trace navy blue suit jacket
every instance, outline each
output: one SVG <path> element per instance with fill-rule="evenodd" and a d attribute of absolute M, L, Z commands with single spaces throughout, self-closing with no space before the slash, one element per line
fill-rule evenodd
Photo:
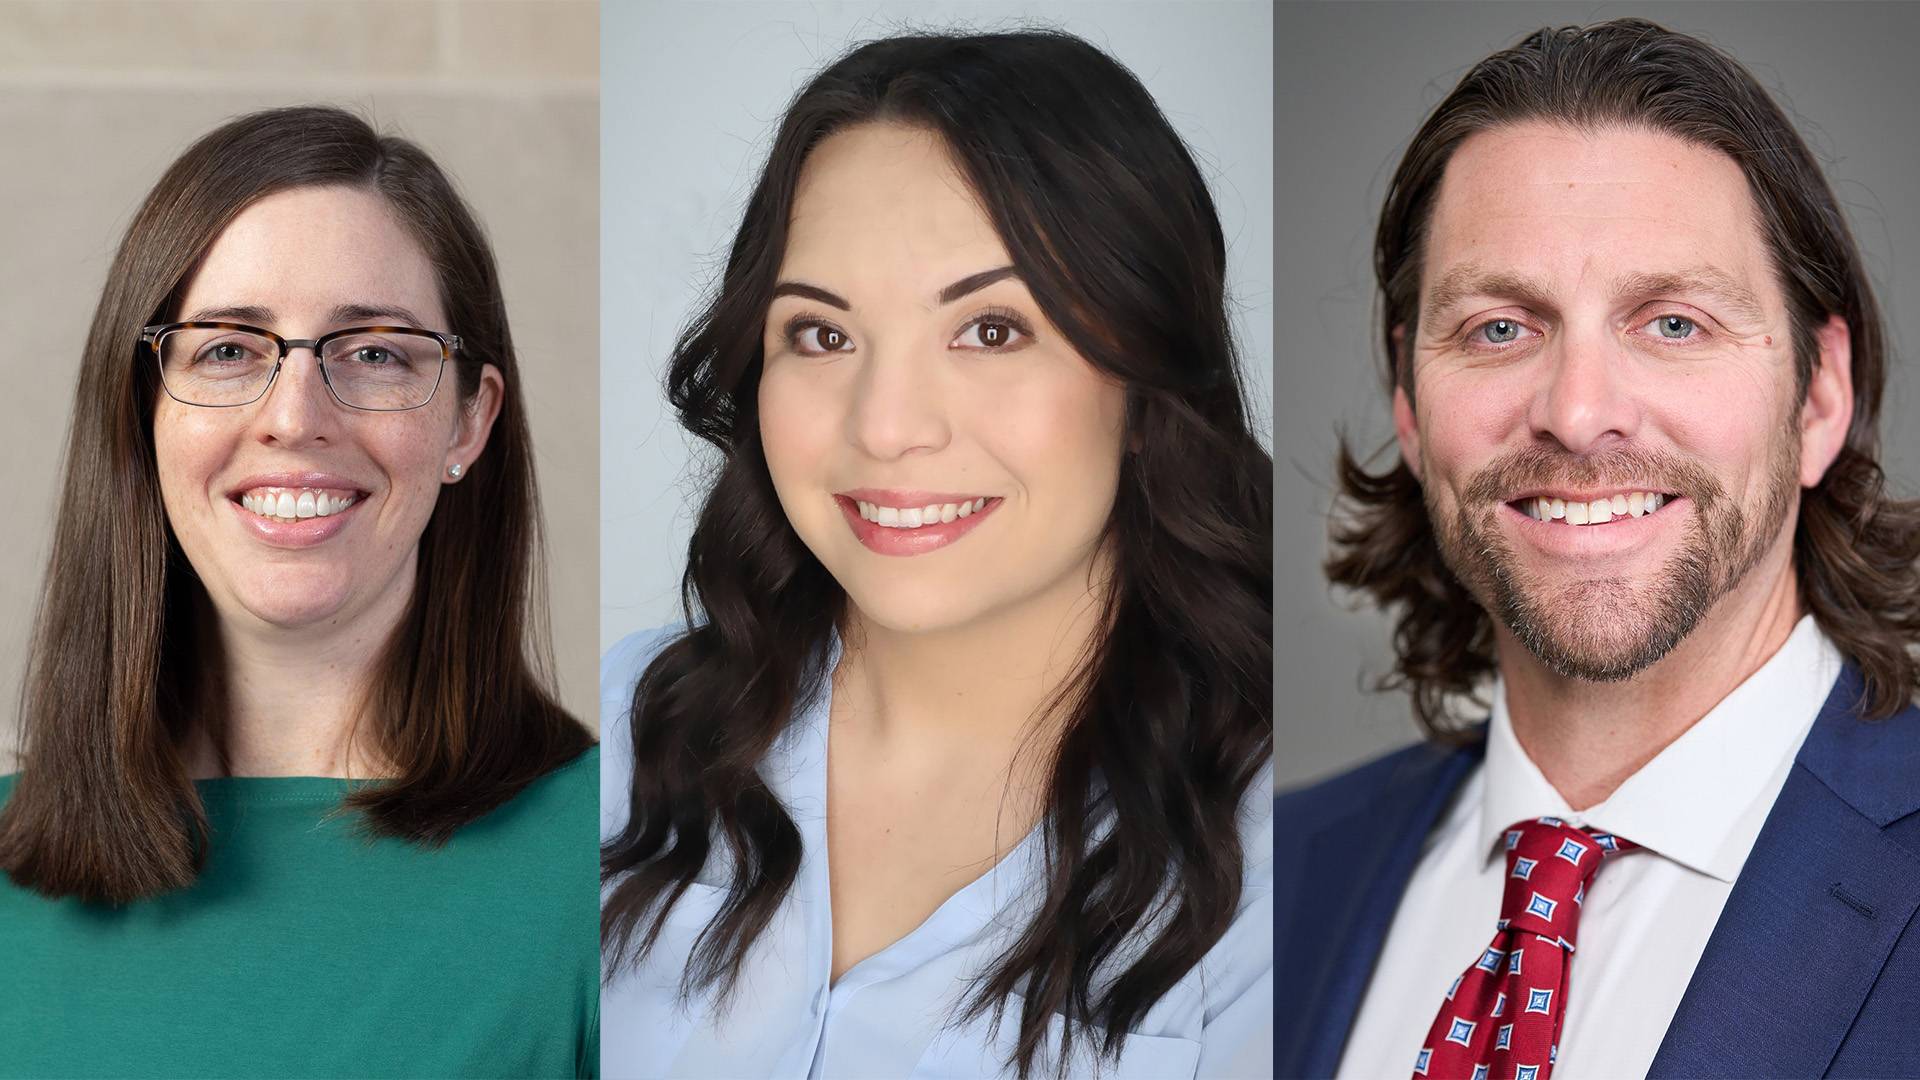
<path fill-rule="evenodd" d="M 1862 678 L 1850 665 L 1837 681 L 1804 743 L 1722 912 L 1650 1069 L 1651 1077 L 1920 1077 L 1920 746 L 1920 710 L 1911 705 L 1890 719 L 1868 723 L 1857 716 Z M 1306 789 L 1282 795 L 1275 802 L 1276 1076 L 1323 1077 L 1334 1073 L 1397 907 L 1429 833 L 1485 749 L 1479 744 L 1463 748 L 1420 744 Z"/>

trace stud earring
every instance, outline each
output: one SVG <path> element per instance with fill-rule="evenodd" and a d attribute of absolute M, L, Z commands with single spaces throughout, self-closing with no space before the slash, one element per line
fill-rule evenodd
<path fill-rule="evenodd" d="M 463 466 L 457 463 L 450 465 L 447 469 L 447 474 L 452 478 L 457 479 L 463 474 Z"/>

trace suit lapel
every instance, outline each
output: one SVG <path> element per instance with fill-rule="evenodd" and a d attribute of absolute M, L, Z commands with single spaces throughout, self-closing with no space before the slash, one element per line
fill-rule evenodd
<path fill-rule="evenodd" d="M 1825 1074 L 1897 939 L 1920 905 L 1920 857 L 1882 830 L 1920 807 L 1920 714 L 1912 706 L 1890 719 L 1873 723 L 1858 719 L 1861 676 L 1849 665 L 1835 685 L 1749 855 L 1649 1071 L 1649 1077 L 1819 1076 Z"/>
<path fill-rule="evenodd" d="M 1304 881 L 1310 882 L 1290 926 L 1279 928 L 1290 954 L 1283 961 L 1304 992 L 1299 1011 L 1278 1018 L 1282 1044 L 1301 1048 L 1283 1072 L 1326 1077 L 1334 1072 L 1401 897 L 1418 862 L 1426 840 L 1457 789 L 1480 759 L 1483 744 L 1462 749 L 1426 746 L 1402 759 L 1382 783 L 1353 792 L 1354 799 L 1300 840 L 1305 854 Z"/>

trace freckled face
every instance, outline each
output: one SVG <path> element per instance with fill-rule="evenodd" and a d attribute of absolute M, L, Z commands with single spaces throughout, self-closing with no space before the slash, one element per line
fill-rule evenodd
<path fill-rule="evenodd" d="M 961 626 L 1023 604 L 1084 593 L 1116 491 L 1124 425 L 1124 390 L 1090 366 L 1048 322 L 1011 268 L 1008 252 L 936 135 L 909 127 L 871 123 L 839 132 L 813 150 L 801 175 L 779 278 L 783 288 L 766 314 L 764 370 L 759 387 L 760 431 L 777 496 L 796 533 L 845 590 L 862 616 L 899 631 Z"/>
<path fill-rule="evenodd" d="M 1628 677 L 1666 654 L 1734 587 L 1766 588 L 1787 566 L 1802 452 L 1790 322 L 1744 176 L 1730 157 L 1637 127 L 1581 133 L 1539 122 L 1495 128 L 1466 139 L 1448 165 L 1436 200 L 1425 255 L 1417 331 L 1409 342 L 1415 395 L 1396 395 L 1396 421 L 1406 459 L 1415 463 L 1447 562 L 1478 599 L 1548 666 L 1564 675 L 1595 680 Z M 1741 583 L 1764 560 L 1769 581 Z"/>
<path fill-rule="evenodd" d="M 479 393 L 463 404 L 451 365 L 425 408 L 380 414 L 347 409 L 330 396 L 311 348 L 289 352 L 264 399 L 231 409 L 195 407 L 159 393 L 153 415 L 156 459 L 168 522 L 224 623 L 287 628 L 350 624 L 378 605 L 394 611 L 412 588 L 417 547 L 451 463 L 470 465 L 483 447 L 497 401 L 498 373 L 489 365 Z M 217 238 L 185 290 L 175 321 L 216 320 L 249 323 L 291 339 L 311 339 L 347 326 L 396 323 L 449 332 L 428 256 L 378 195 L 355 187 L 305 187 L 264 197 L 244 210 Z M 289 495 L 294 522 L 279 521 L 271 503 L 259 514 L 261 496 Z M 327 499 L 325 519 L 295 504 L 302 496 Z"/>

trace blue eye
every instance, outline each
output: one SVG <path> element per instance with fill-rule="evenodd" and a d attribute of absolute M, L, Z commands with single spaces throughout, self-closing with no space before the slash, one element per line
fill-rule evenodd
<path fill-rule="evenodd" d="M 1659 336 L 1671 340 L 1684 340 L 1695 335 L 1697 327 L 1693 321 L 1683 316 L 1675 315 L 1666 315 L 1654 320 L 1652 324 Z"/>
<path fill-rule="evenodd" d="M 1481 327 L 1481 335 L 1488 343 L 1503 344 L 1517 339 L 1520 329 L 1519 324 L 1511 320 L 1503 319 L 1495 319 Z"/>

